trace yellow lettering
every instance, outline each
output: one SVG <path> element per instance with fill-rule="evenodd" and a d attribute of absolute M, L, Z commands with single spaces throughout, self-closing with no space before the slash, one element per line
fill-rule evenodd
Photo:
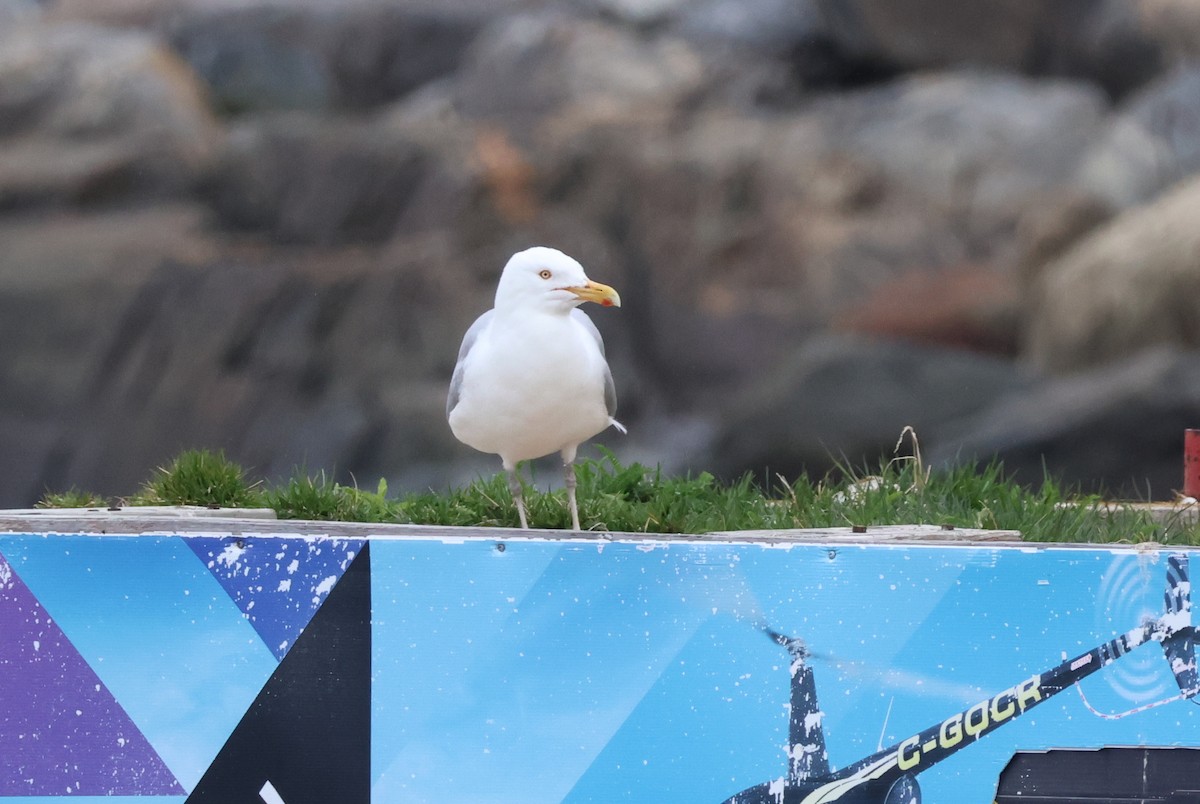
<path fill-rule="evenodd" d="M 973 706 L 966 712 L 964 720 L 964 728 L 967 734 L 972 736 L 976 736 L 988 726 L 988 702 L 984 701 Z"/>
<path fill-rule="evenodd" d="M 921 755 L 918 747 L 919 743 L 919 736 L 913 736 L 902 742 L 898 748 L 897 754 L 898 762 L 898 768 L 901 770 L 907 770 L 914 767 L 919 764 Z"/>
<path fill-rule="evenodd" d="M 1042 699 L 1042 695 L 1040 691 L 1040 677 L 1035 675 L 1018 686 L 1016 690 L 1016 701 L 1022 713 L 1030 706 Z"/>
<path fill-rule="evenodd" d="M 996 722 L 1004 721 L 1013 716 L 1015 709 L 1015 699 L 1013 696 L 1013 690 L 1009 689 L 1002 692 L 992 699 L 990 712 L 992 720 Z M 1000 703 L 1002 699 L 1006 699 L 1002 709 Z"/>
<path fill-rule="evenodd" d="M 957 714 L 942 723 L 939 732 L 939 740 L 942 747 L 948 749 L 958 744 L 961 740 L 963 735 L 962 728 L 962 714 Z"/>

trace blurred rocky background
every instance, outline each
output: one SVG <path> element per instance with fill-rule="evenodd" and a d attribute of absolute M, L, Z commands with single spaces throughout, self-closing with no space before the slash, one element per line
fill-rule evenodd
<path fill-rule="evenodd" d="M 536 243 L 562 248 L 623 294 L 622 310 L 589 310 L 605 335 L 630 435 L 598 438 L 621 456 L 679 470 L 795 475 L 889 454 L 904 425 L 916 427 L 925 458 L 939 463 L 999 456 L 1019 479 L 1039 483 L 1044 468 L 1073 484 L 1164 500 L 1181 484 L 1182 430 L 1200 425 L 1200 4 L 1180 0 L 586 0 L 0 0 L 0 505 L 31 505 L 48 487 L 125 494 L 183 447 L 220 448 L 260 476 L 285 477 L 300 467 L 395 490 L 444 488 L 499 467 L 454 441 L 444 421 L 444 392 L 463 330 L 489 303 L 500 270 L 510 253 Z"/>

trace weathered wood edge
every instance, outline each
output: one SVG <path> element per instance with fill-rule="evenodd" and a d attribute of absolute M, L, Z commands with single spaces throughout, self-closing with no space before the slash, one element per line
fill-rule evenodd
<path fill-rule="evenodd" d="M 248 536 L 283 536 L 287 535 L 408 540 L 415 539 L 448 541 L 533 541 L 679 543 L 753 543 L 777 545 L 799 544 L 972 546 L 1017 546 L 1031 550 L 1052 547 L 1097 547 L 1087 543 L 1046 543 L 1022 542 L 1019 531 L 952 528 L 935 525 L 883 525 L 857 529 L 849 527 L 810 529 L 721 531 L 702 534 L 655 534 L 601 531 L 579 531 L 334 522 L 222 516 L 226 509 L 206 512 L 204 516 L 138 515 L 126 510 L 118 513 L 103 511 L 66 515 L 50 511 L 36 513 L 0 511 L 0 532 L 21 533 L 87 534 L 123 536 L 178 534 L 224 534 Z M 1136 549 L 1153 550 L 1160 545 L 1138 545 Z M 1104 547 L 1121 547 L 1108 543 Z"/>

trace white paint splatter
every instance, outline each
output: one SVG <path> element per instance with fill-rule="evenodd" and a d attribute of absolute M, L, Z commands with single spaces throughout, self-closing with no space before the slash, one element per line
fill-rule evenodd
<path fill-rule="evenodd" d="M 232 568 L 239 564 L 241 557 L 245 551 L 245 547 L 240 547 L 235 543 L 228 543 L 225 547 L 221 554 L 216 558 L 216 563 Z"/>
<path fill-rule="evenodd" d="M 823 718 L 823 712 L 819 711 L 815 711 L 807 714 L 805 717 L 805 730 L 809 735 L 815 729 L 820 729 Z"/>

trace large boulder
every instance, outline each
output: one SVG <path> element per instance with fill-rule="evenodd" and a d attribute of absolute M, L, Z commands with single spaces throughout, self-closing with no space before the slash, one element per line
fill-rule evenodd
<path fill-rule="evenodd" d="M 998 74 L 977 73 L 957 74 L 921 75 L 883 87 L 842 96 L 827 110 L 837 148 L 873 162 L 893 180 L 919 193 L 946 215 L 1015 215 L 1032 196 L 1071 180 L 1082 151 L 1102 122 L 1107 108 L 1103 97 L 1089 85 L 1068 81 L 1037 81 Z"/>
<path fill-rule="evenodd" d="M 11 445 L 0 457 L 0 505 L 29 505 L 48 489 L 61 490 L 76 482 L 116 494 L 134 490 L 101 483 L 111 465 L 118 482 L 133 482 L 120 439 L 165 439 L 162 429 L 142 429 L 128 418 L 117 429 L 91 405 L 93 387 L 104 379 L 112 361 L 106 356 L 122 338 L 122 312 L 132 299 L 147 299 L 144 287 L 156 271 L 213 259 L 218 246 L 204 231 L 205 210 L 191 205 L 158 205 L 151 209 L 0 219 L 0 373 L 0 442 Z M 78 451 L 94 450 L 101 433 L 108 441 L 89 475 L 72 471 Z M 149 459 L 160 462 L 170 456 L 163 454 Z M 143 348 L 155 350 L 152 338 Z M 135 470 L 144 473 L 153 463 Z"/>
<path fill-rule="evenodd" d="M 1119 360 L 1153 346 L 1169 345 L 1193 349 L 1200 348 L 1200 271 L 1200 227 L 1196 223 L 1196 211 L 1200 206 L 1200 179 L 1192 179 L 1150 205 L 1125 212 L 1099 228 L 1045 268 L 1034 281 L 1025 350 L 1031 362 L 1043 372 L 1068 372 Z"/>
<path fill-rule="evenodd" d="M 1196 427 L 1200 403 L 1200 353 L 1165 348 L 1150 351 L 1103 368 L 1063 378 L 1045 378 L 1034 385 L 997 398 L 993 405 L 945 429 L 935 447 L 926 454 L 938 465 L 977 460 L 984 463 L 999 458 L 1007 473 L 1023 483 L 1037 485 L 1046 474 L 1090 492 L 1104 492 L 1124 499 L 1167 500 L 1182 486 L 1184 429 Z"/>
<path fill-rule="evenodd" d="M 1019 287 L 1012 274 L 968 264 L 937 270 L 916 270 L 898 275 L 895 279 L 881 284 L 862 302 L 847 308 L 835 316 L 831 323 L 834 330 L 971 350 L 983 354 L 1013 355 L 1017 352 L 1019 336 Z"/>
<path fill-rule="evenodd" d="M 0 0 L 0 25 L 7 27 L 30 22 L 40 18 L 42 11 L 40 4 L 35 0 Z"/>
<path fill-rule="evenodd" d="M 1130 5 L 1138 15 L 1140 24 L 1150 35 L 1163 44 L 1171 60 L 1177 62 L 1193 61 L 1200 56 L 1200 6 L 1191 0 L 1142 0 Z"/>
<path fill-rule="evenodd" d="M 427 487 L 446 463 L 462 457 L 444 423 L 445 391 L 465 321 L 478 309 L 455 314 L 460 297 L 477 304 L 470 257 L 449 252 L 439 238 L 412 238 L 375 251 L 354 247 L 273 254 L 258 247 L 223 244 L 204 230 L 204 211 L 191 207 L 165 207 L 133 214 L 126 212 L 2 223 L 4 293 L 0 294 L 0 441 L 22 447 L 0 455 L 0 505 L 29 505 L 46 490 L 80 486 L 107 495 L 129 494 L 158 466 L 186 447 L 220 448 L 259 475 L 280 479 L 303 467 L 350 482 L 356 477 L 371 484 L 386 475 L 396 489 Z"/>
<path fill-rule="evenodd" d="M 724 45 L 787 57 L 795 56 L 797 50 L 825 38 L 824 24 L 816 3 L 812 0 L 695 0 L 685 4 L 674 23 L 674 29 L 686 37 L 705 43 L 709 47 Z"/>
<path fill-rule="evenodd" d="M 381 242 L 391 237 L 398 219 L 410 203 L 424 171 L 423 150 L 390 127 L 369 125 L 297 112 L 245 120 L 232 127 L 225 145 L 203 184 L 203 192 L 225 228 L 260 232 L 276 242 L 326 245 L 341 242 Z"/>
<path fill-rule="evenodd" d="M 839 465 L 857 470 L 878 466 L 878 459 L 890 456 L 905 427 L 913 426 L 923 446 L 937 442 L 948 423 L 989 407 L 997 398 L 1022 384 L 1012 363 L 959 351 L 853 337 L 825 336 L 814 339 L 771 374 L 745 390 L 738 403 L 722 417 L 712 448 L 714 465 L 726 476 L 735 477 L 744 472 L 779 474 L 791 478 L 805 472 L 819 477 Z"/>
<path fill-rule="evenodd" d="M 1167 187 L 1200 170 L 1200 67 L 1192 65 L 1165 75 L 1130 98 L 1120 111 L 1107 122 L 1102 137 L 1088 149 L 1086 158 L 1080 168 L 1079 185 L 1117 208 L 1132 206 L 1151 200 Z"/>
<path fill-rule="evenodd" d="M 450 2 L 411 0 L 401 4 L 364 0 L 331 3 L 321 0 L 231 2 L 205 0 L 57 0 L 47 14 L 54 20 L 94 22 L 115 27 L 136 28 L 151 32 L 168 42 L 204 80 L 218 109 L 232 113 L 288 109 L 360 111 L 392 101 L 456 69 L 466 47 L 492 17 L 530 5 L 529 0 L 454 0 Z"/>
<path fill-rule="evenodd" d="M 214 151 L 220 136 L 200 85 L 185 64 L 148 35 L 87 25 L 22 24 L 0 29 L 0 207 L 36 204 L 66 204 L 175 196 L 186 193 Z"/>
<path fill-rule="evenodd" d="M 669 113 L 701 88 L 704 77 L 703 62 L 685 41 L 670 37 L 646 38 L 619 26 L 552 13 L 518 15 L 497 20 L 471 47 L 455 80 L 456 109 L 469 118 L 502 122 L 512 129 L 528 129 L 530 123 L 551 116 L 566 107 L 587 111 L 592 120 L 611 120 L 639 112 Z"/>
<path fill-rule="evenodd" d="M 170 20 L 165 32 L 170 42 L 208 84 L 220 108 L 230 111 L 294 108 L 355 110 L 368 108 L 397 99 L 428 82 L 453 71 L 484 22 L 479 13 L 464 12 L 451 4 L 444 8 L 362 3 L 337 8 L 300 4 L 256 3 L 248 6 L 199 8 Z"/>
<path fill-rule="evenodd" d="M 952 0 L 821 0 L 819 4 L 834 40 L 842 50 L 862 60 L 880 62 L 905 70 L 969 66 L 992 68 L 1034 76 L 1054 75 L 1088 79 L 1102 85 L 1112 96 L 1120 96 L 1153 78 L 1162 68 L 1166 58 L 1164 43 L 1147 29 L 1133 5 L 1120 0 L 1077 0 L 1047 3 L 1036 0 L 996 0 L 982 5 L 957 3 Z"/>

